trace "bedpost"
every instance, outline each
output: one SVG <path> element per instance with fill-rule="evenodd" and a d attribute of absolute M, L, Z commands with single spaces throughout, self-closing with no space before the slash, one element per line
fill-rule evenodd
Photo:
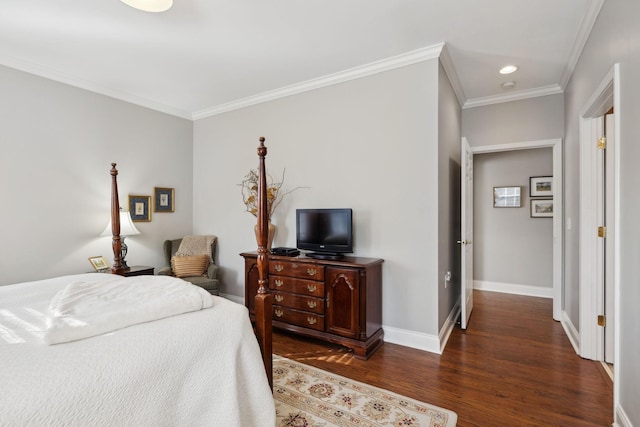
<path fill-rule="evenodd" d="M 112 247 L 114 255 L 114 261 L 111 270 L 113 274 L 123 275 L 124 271 L 122 263 L 122 244 L 120 234 L 120 212 L 118 192 L 117 179 L 118 172 L 116 168 L 116 163 L 112 163 L 110 173 L 112 177 L 111 204 L 112 243 Z"/>
<path fill-rule="evenodd" d="M 255 301 L 256 334 L 259 342 L 270 387 L 273 388 L 272 357 L 272 297 L 268 290 L 268 252 L 267 248 L 268 234 L 268 223 L 269 219 L 268 215 L 266 174 L 265 163 L 265 158 L 267 154 L 267 149 L 264 145 L 265 137 L 259 137 L 260 145 L 257 150 L 259 161 L 258 202 L 258 213 L 257 218 L 258 236 L 257 240 L 258 246 L 257 253 L 258 285 L 258 289 Z"/>

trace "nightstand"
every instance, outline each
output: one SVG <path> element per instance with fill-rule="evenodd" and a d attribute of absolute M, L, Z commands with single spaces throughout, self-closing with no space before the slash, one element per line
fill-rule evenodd
<path fill-rule="evenodd" d="M 154 267 L 146 266 L 132 266 L 131 265 L 130 270 L 125 271 L 123 275 L 126 277 L 134 276 L 149 275 L 154 275 Z"/>

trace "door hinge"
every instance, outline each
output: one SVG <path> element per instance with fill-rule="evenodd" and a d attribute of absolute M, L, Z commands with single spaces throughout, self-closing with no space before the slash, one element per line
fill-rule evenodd
<path fill-rule="evenodd" d="M 602 238 L 606 238 L 606 226 L 599 226 L 597 231 L 598 237 Z"/>
<path fill-rule="evenodd" d="M 601 137 L 600 139 L 599 137 L 597 144 L 597 148 L 601 150 L 606 149 L 607 145 L 607 138 L 605 137 Z"/>
<path fill-rule="evenodd" d="M 598 315 L 597 319 L 598 325 L 599 326 L 605 327 L 606 325 L 606 316 L 604 315 Z"/>

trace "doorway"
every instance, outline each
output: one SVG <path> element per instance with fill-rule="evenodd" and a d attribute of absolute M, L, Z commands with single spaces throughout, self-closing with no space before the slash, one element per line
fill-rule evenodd
<path fill-rule="evenodd" d="M 605 361 L 607 353 L 613 352 L 613 366 L 617 363 L 619 345 L 613 327 L 618 324 L 619 294 L 618 296 L 619 276 L 618 248 L 619 234 L 616 225 L 619 221 L 619 152 L 616 148 L 615 135 L 619 125 L 620 109 L 619 98 L 619 64 L 615 64 L 603 80 L 586 104 L 580 117 L 580 216 L 581 220 L 580 245 L 580 355 L 585 358 L 601 361 Z M 615 114 L 609 117 L 609 122 L 605 125 L 605 115 L 612 107 Z M 609 135 L 603 147 L 599 147 L 603 142 L 602 138 L 605 132 L 605 126 Z M 614 371 L 614 388 L 618 382 Z"/>
<path fill-rule="evenodd" d="M 562 192 L 563 184 L 563 156 L 562 139 L 552 139 L 548 140 L 533 141 L 485 146 L 470 147 L 472 155 L 479 154 L 490 153 L 548 147 L 552 148 L 553 175 L 552 184 L 553 188 L 559 189 L 554 195 L 553 236 L 553 246 L 552 250 L 553 254 L 553 274 L 553 319 L 557 321 L 561 321 L 563 302 L 562 264 L 563 244 L 564 240 L 563 229 L 563 196 Z M 469 291 L 468 287 L 473 285 L 468 283 L 468 281 L 462 280 L 462 295 Z M 465 212 L 462 212 L 462 222 L 466 222 Z M 472 236 L 466 236 L 464 240 L 472 240 Z M 463 146 L 466 142 L 466 138 L 463 138 Z M 461 277 L 464 277 L 464 272 L 461 272 Z M 467 317 L 471 314 L 467 312 Z"/>

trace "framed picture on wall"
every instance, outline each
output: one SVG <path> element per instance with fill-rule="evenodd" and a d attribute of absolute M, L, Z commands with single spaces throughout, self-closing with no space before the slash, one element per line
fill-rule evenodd
<path fill-rule="evenodd" d="M 136 195 L 129 195 L 129 211 L 133 222 L 150 222 L 151 220 L 150 202 L 151 198 L 150 196 Z"/>
<path fill-rule="evenodd" d="M 535 177 L 530 177 L 530 197 L 553 197 L 553 176 L 537 176 Z"/>
<path fill-rule="evenodd" d="M 174 212 L 175 206 L 174 198 L 175 192 L 174 188 L 168 188 L 154 187 L 154 212 Z"/>
<path fill-rule="evenodd" d="M 503 187 L 493 187 L 493 207 L 509 207 L 516 208 L 521 207 L 521 186 L 507 186 Z"/>
<path fill-rule="evenodd" d="M 531 218 L 549 218 L 553 217 L 553 199 L 531 199 L 530 202 L 531 210 L 530 214 Z"/>

